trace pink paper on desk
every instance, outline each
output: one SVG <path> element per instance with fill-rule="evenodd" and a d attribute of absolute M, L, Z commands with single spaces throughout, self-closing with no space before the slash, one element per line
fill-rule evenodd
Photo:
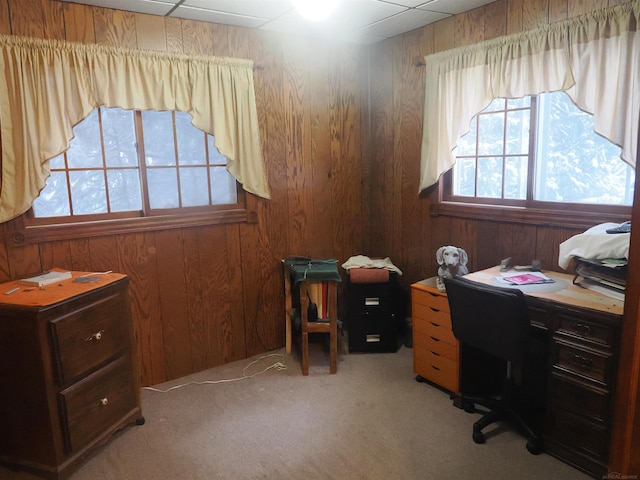
<path fill-rule="evenodd" d="M 543 283 L 552 283 L 553 280 L 543 275 L 537 275 L 533 273 L 523 273 L 525 274 L 507 275 L 503 276 L 504 280 L 510 283 L 518 285 L 536 284 Z"/>

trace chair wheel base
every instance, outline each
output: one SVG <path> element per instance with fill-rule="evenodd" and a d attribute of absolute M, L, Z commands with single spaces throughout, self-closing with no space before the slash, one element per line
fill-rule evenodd
<path fill-rule="evenodd" d="M 477 444 L 484 444 L 486 441 L 484 434 L 480 431 L 478 430 L 474 430 L 472 436 L 473 441 Z"/>
<path fill-rule="evenodd" d="M 538 455 L 542 453 L 543 451 L 543 447 L 542 443 L 540 439 L 532 439 L 527 442 L 526 447 L 529 452 L 533 455 Z"/>

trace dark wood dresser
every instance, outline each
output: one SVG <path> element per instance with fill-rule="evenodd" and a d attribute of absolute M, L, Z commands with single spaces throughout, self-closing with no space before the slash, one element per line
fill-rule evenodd
<path fill-rule="evenodd" d="M 11 282 L 0 285 L 0 405 L 0 462 L 8 468 L 26 470 L 48 479 L 65 479 L 91 451 L 105 442 L 117 431 L 127 425 L 145 423 L 141 412 L 139 382 L 135 359 L 134 339 L 128 292 L 129 279 L 123 274 L 87 274 L 83 272 L 72 272 L 73 278 L 42 287 L 27 287 Z M 21 290 L 6 294 L 17 287 Z"/>

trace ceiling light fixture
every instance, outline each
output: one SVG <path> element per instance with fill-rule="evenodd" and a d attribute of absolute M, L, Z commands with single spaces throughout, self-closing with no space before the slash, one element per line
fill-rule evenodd
<path fill-rule="evenodd" d="M 292 0 L 294 5 L 299 12 L 306 18 L 313 21 L 320 21 L 326 19 L 337 7 L 340 1 L 341 0 Z"/>

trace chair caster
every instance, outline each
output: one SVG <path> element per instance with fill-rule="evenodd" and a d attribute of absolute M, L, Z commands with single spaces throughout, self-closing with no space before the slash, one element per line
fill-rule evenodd
<path fill-rule="evenodd" d="M 466 401 L 464 402 L 463 403 L 463 408 L 466 413 L 475 413 L 476 411 L 474 403 Z"/>
<path fill-rule="evenodd" d="M 540 439 L 532 439 L 527 442 L 526 447 L 529 452 L 533 455 L 538 455 L 542 453 L 543 451 L 543 447 L 542 443 Z"/>
<path fill-rule="evenodd" d="M 484 434 L 479 430 L 474 430 L 472 436 L 473 441 L 477 444 L 483 444 L 486 442 Z"/>

